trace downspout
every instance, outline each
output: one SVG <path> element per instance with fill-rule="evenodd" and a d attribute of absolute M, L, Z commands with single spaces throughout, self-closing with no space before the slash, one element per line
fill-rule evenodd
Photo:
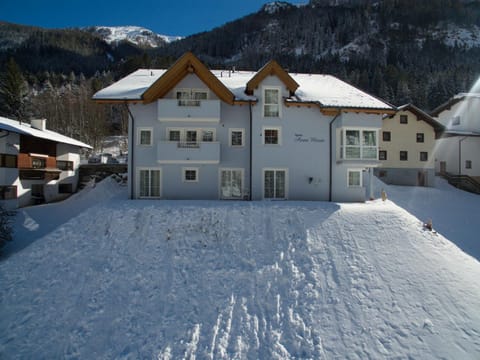
<path fill-rule="evenodd" d="M 124 104 L 131 119 L 131 137 L 129 141 L 131 145 L 130 146 L 129 156 L 130 158 L 130 162 L 128 167 L 130 171 L 129 177 L 131 186 L 129 195 L 130 199 L 134 199 L 135 185 L 135 176 L 134 155 L 134 149 L 135 145 L 134 141 L 135 137 L 134 134 L 135 130 L 134 123 L 134 118 L 130 110 L 127 101 L 126 103 L 126 100 Z"/>
<path fill-rule="evenodd" d="M 334 122 L 338 117 L 341 113 L 341 109 L 340 108 L 338 112 L 335 116 L 330 122 L 329 125 L 329 139 L 330 143 L 329 162 L 329 200 L 331 203 L 332 199 L 332 185 L 333 177 L 332 179 L 333 163 L 332 157 L 333 155 L 333 146 L 332 137 L 333 139 L 332 132 L 332 126 Z"/>
<path fill-rule="evenodd" d="M 252 167 L 253 169 L 252 160 L 252 152 L 253 146 L 252 141 L 253 137 L 252 132 L 253 131 L 252 126 L 252 102 L 253 101 L 249 100 L 249 140 L 250 144 L 249 148 L 249 189 L 250 187 L 249 196 L 249 201 L 253 200 L 252 199 L 252 182 L 253 184 L 252 177 Z"/>
<path fill-rule="evenodd" d="M 462 175 L 461 170 L 462 158 L 461 153 L 462 149 L 461 145 L 462 141 L 466 140 L 469 137 L 463 137 L 463 138 L 459 140 L 459 158 L 458 171 L 458 175 Z"/>

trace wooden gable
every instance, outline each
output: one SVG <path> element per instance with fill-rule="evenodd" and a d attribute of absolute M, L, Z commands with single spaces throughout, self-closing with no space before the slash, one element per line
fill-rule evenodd
<path fill-rule="evenodd" d="M 272 75 L 276 76 L 283 82 L 290 93 L 290 96 L 294 94 L 299 85 L 275 60 L 271 60 L 258 71 L 255 75 L 247 84 L 246 89 L 246 93 L 252 96 L 254 91 L 259 85 L 267 76 Z"/>
<path fill-rule="evenodd" d="M 196 57 L 191 52 L 187 52 L 181 57 L 156 81 L 143 93 L 142 98 L 144 103 L 150 103 L 158 99 L 163 97 L 180 82 L 183 78 L 189 74 L 195 74 L 200 80 L 206 84 L 209 89 L 217 95 L 219 99 L 229 104 L 234 104 L 234 96 L 232 92 Z"/>

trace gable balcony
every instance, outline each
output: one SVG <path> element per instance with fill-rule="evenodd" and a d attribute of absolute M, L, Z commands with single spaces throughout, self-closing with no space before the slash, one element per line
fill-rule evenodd
<path fill-rule="evenodd" d="M 185 122 L 213 122 L 218 123 L 220 120 L 220 100 L 192 100 L 170 99 L 159 99 L 157 104 L 158 108 L 158 120 L 164 122 L 184 121 Z"/>
<path fill-rule="evenodd" d="M 157 149 L 157 162 L 163 164 L 183 164 L 194 163 L 217 164 L 220 162 L 220 142 L 210 142 L 172 141 L 159 141 Z"/>

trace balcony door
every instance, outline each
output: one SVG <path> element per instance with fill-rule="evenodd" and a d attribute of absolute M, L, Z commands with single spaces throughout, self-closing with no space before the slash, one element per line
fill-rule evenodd
<path fill-rule="evenodd" d="M 220 195 L 222 199 L 242 199 L 243 195 L 243 169 L 221 169 L 220 176 Z"/>
<path fill-rule="evenodd" d="M 139 198 L 160 198 L 161 194 L 161 169 L 138 169 L 138 194 Z"/>
<path fill-rule="evenodd" d="M 268 169 L 264 171 L 264 199 L 277 200 L 282 200 L 287 199 L 287 171 L 284 169 Z"/>

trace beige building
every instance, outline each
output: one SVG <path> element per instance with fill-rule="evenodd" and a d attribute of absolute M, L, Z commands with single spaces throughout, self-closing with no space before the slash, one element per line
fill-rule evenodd
<path fill-rule="evenodd" d="M 411 104 L 407 104 L 398 108 L 397 114 L 384 117 L 379 142 L 379 158 L 381 165 L 375 171 L 378 177 L 388 184 L 423 186 L 433 186 L 435 175 L 435 143 L 443 129 L 443 126 L 426 113 Z"/>

